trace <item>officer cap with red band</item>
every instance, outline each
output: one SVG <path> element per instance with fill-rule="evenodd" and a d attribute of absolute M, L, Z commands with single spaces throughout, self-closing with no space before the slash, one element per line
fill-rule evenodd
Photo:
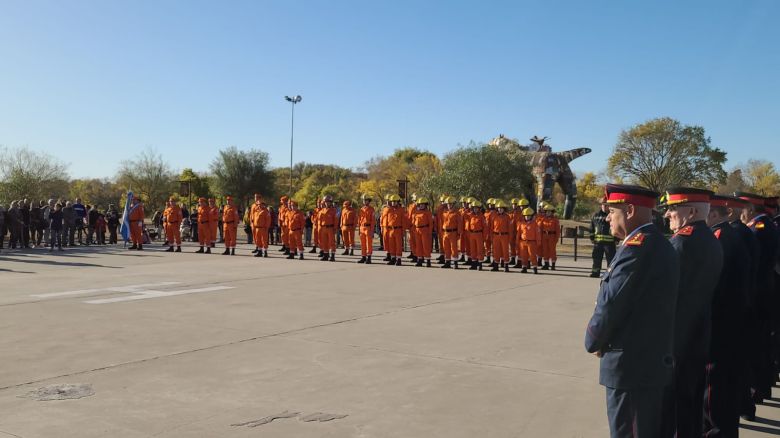
<path fill-rule="evenodd" d="M 649 208 L 654 208 L 656 204 L 656 200 L 659 195 L 658 193 L 644 187 L 631 185 L 611 184 L 607 184 L 605 188 L 605 204 L 609 205 L 618 204 L 629 204 Z"/>
<path fill-rule="evenodd" d="M 730 196 L 717 195 L 713 195 L 710 200 L 710 205 L 713 207 L 740 208 L 744 208 L 748 203 L 748 202 L 742 199 Z"/>
<path fill-rule="evenodd" d="M 677 187 L 667 190 L 664 201 L 662 205 L 666 206 L 679 205 L 689 203 L 709 202 L 714 193 L 710 190 L 685 187 Z"/>
<path fill-rule="evenodd" d="M 734 194 L 735 196 L 748 202 L 755 205 L 764 206 L 766 202 L 766 198 L 762 196 L 755 194 L 744 192 L 735 192 Z"/>

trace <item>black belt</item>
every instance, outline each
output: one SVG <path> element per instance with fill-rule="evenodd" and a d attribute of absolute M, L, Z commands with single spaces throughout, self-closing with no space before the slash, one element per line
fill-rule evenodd
<path fill-rule="evenodd" d="M 321 227 L 330 228 L 334 227 L 334 225 L 320 225 Z"/>
<path fill-rule="evenodd" d="M 455 229 L 443 229 L 444 232 L 456 232 L 459 230 Z"/>
<path fill-rule="evenodd" d="M 225 224 L 230 224 L 234 223 L 234 221 L 231 221 L 227 222 L 222 222 Z"/>
<path fill-rule="evenodd" d="M 343 225 L 341 226 L 343 227 L 354 227 L 354 224 L 345 224 Z"/>
<path fill-rule="evenodd" d="M 369 224 L 364 224 L 360 226 L 364 227 L 370 227 L 373 225 Z"/>
<path fill-rule="evenodd" d="M 391 227 L 388 228 L 392 229 L 400 229 L 404 227 L 401 226 L 395 226 Z"/>
<path fill-rule="evenodd" d="M 492 234 L 497 235 L 507 235 L 510 233 L 506 232 L 495 232 Z"/>
<path fill-rule="evenodd" d="M 289 231 L 297 231 L 302 230 L 300 228 L 298 229 L 293 229 Z"/>
<path fill-rule="evenodd" d="M 481 233 L 485 230 L 471 230 L 473 231 L 469 231 L 472 233 Z"/>
<path fill-rule="evenodd" d="M 180 223 L 178 222 L 168 222 L 168 224 L 173 225 Z"/>
<path fill-rule="evenodd" d="M 210 223 L 207 221 L 205 222 L 200 222 L 200 224 L 206 224 Z"/>
<path fill-rule="evenodd" d="M 427 225 L 415 226 L 417 228 L 426 228 L 430 226 L 429 224 L 425 224 Z"/>

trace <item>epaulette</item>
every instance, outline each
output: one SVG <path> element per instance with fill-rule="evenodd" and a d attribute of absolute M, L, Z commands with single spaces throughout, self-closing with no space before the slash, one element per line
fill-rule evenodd
<path fill-rule="evenodd" d="M 678 230 L 675 234 L 675 235 L 679 235 L 688 236 L 692 235 L 694 230 L 693 226 L 688 225 Z"/>
<path fill-rule="evenodd" d="M 717 239 L 719 239 L 722 231 L 721 229 L 716 229 L 718 230 L 715 230 L 714 234 Z"/>
<path fill-rule="evenodd" d="M 624 245 L 633 246 L 639 246 L 643 243 L 645 236 L 642 232 L 636 234 L 628 240 L 624 242 Z"/>

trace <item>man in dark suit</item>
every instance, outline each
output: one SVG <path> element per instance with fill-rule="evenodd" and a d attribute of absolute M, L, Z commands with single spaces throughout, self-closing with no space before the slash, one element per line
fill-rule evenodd
<path fill-rule="evenodd" d="M 610 233 L 622 241 L 607 272 L 602 279 L 593 315 L 588 325 L 585 336 L 585 349 L 600 358 L 600 383 L 606 387 L 608 420 L 612 437 L 659 437 L 661 430 L 664 388 L 670 383 L 673 372 L 673 328 L 670 322 L 674 319 L 679 267 L 678 257 L 673 248 L 652 222 L 652 213 L 658 194 L 643 187 L 607 184 L 605 202 L 609 208 Z"/>
<path fill-rule="evenodd" d="M 711 317 L 712 297 L 719 278 L 723 263 L 723 252 L 719 243 L 706 223 L 710 207 L 711 191 L 692 188 L 672 188 L 667 191 L 665 205 L 666 211 L 665 216 L 669 221 L 669 227 L 674 233 L 670 240 L 680 259 L 680 276 L 674 325 L 675 378 L 667 400 L 667 409 L 674 405 L 674 414 L 665 425 L 669 431 L 676 430 L 676 438 L 701 437 L 705 368 L 710 342 L 712 324 Z"/>
<path fill-rule="evenodd" d="M 740 378 L 745 368 L 746 358 L 741 345 L 743 328 L 748 307 L 747 287 L 749 283 L 751 257 L 747 245 L 740 236 L 738 231 L 729 224 L 729 205 L 733 203 L 733 198 L 722 196 L 712 196 L 707 223 L 711 228 L 723 251 L 723 267 L 713 295 L 712 308 L 711 339 L 705 373 L 704 412 L 704 437 L 737 437 L 740 412 L 738 402 L 740 398 Z"/>
<path fill-rule="evenodd" d="M 777 309 L 780 304 L 774 288 L 774 272 L 778 248 L 778 238 L 774 223 L 766 213 L 766 198 L 758 195 L 737 191 L 736 196 L 748 202 L 742 213 L 741 219 L 753 233 L 759 244 L 759 254 L 756 280 L 755 285 L 756 307 L 756 319 L 759 326 L 756 341 L 757 362 L 754 368 L 755 376 L 755 388 L 754 402 L 760 402 L 771 397 L 771 389 L 775 382 L 777 375 L 772 357 L 772 339 L 773 325 L 778 316 L 772 309 Z"/>

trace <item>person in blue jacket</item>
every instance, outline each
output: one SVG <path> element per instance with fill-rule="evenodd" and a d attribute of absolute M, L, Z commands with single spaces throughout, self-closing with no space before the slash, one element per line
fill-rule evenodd
<path fill-rule="evenodd" d="M 678 290 L 679 272 L 678 256 L 669 242 L 652 222 L 652 213 L 658 194 L 644 187 L 607 184 L 605 201 L 609 209 L 608 217 L 611 235 L 623 240 L 601 281 L 595 308 L 586 330 L 585 349 L 600 358 L 599 383 L 606 387 L 607 415 L 612 437 L 658 437 L 661 433 L 661 425 L 665 415 L 663 401 L 665 388 L 670 384 L 673 374 L 673 323 Z"/>

